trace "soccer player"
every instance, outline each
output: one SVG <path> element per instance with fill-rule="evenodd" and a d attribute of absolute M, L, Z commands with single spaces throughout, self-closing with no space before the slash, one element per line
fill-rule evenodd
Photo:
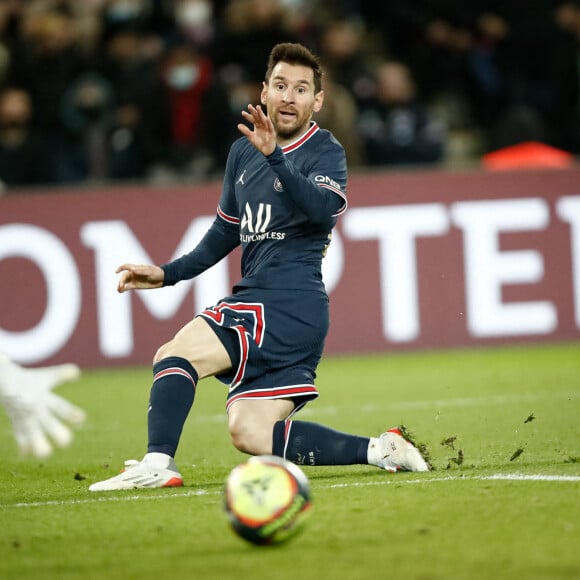
<path fill-rule="evenodd" d="M 117 291 L 158 288 L 193 278 L 222 259 L 240 244 L 242 248 L 242 279 L 234 286 L 232 294 L 200 313 L 155 353 L 148 417 L 148 451 L 141 461 L 130 460 L 121 474 L 89 486 L 91 491 L 180 486 L 184 483 L 174 461 L 183 426 L 192 405 L 198 381 L 212 375 L 229 386 L 226 406 L 230 436 L 236 449 L 252 455 L 273 454 L 304 465 L 371 464 L 386 470 L 428 471 L 429 467 L 417 449 L 394 429 L 372 438 L 343 433 L 315 423 L 291 420 L 291 416 L 319 394 L 313 382 L 329 326 L 328 297 L 321 277 L 321 264 L 337 219 L 346 209 L 347 168 L 344 150 L 331 133 L 320 128 L 311 118 L 323 106 L 322 71 L 318 58 L 301 44 L 283 43 L 272 48 L 261 94 L 261 106 L 249 105 L 238 128 L 242 135 L 231 147 L 215 221 L 197 247 L 187 254 L 163 266 L 123 264 L 117 270 L 120 275 Z"/>

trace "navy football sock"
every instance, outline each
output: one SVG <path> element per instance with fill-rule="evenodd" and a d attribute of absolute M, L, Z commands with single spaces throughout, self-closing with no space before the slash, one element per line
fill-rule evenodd
<path fill-rule="evenodd" d="M 188 360 L 180 357 L 167 357 L 153 365 L 154 377 L 150 395 L 148 415 L 148 453 L 155 452 L 164 453 L 174 457 L 185 421 L 193 404 L 198 376 L 195 370 Z"/>
<path fill-rule="evenodd" d="M 309 422 L 285 420 L 275 423 L 273 433 L 273 454 L 284 458 L 294 463 L 306 465 L 337 465 L 368 464 L 367 453 L 369 438 L 352 435 L 334 430 L 325 426 Z"/>

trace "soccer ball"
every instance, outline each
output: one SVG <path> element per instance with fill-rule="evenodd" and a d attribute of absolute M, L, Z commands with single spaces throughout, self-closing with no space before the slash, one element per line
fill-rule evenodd
<path fill-rule="evenodd" d="M 309 483 L 304 473 L 295 465 L 279 457 L 266 455 L 251 458 L 233 469 L 226 480 L 224 494 L 225 509 L 233 530 L 241 537 L 249 542 L 259 545 L 267 545 L 278 544 L 287 540 L 302 528 L 307 515 L 312 508 Z"/>

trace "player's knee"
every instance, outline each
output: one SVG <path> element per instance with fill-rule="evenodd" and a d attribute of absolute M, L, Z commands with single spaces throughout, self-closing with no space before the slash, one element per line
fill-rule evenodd
<path fill-rule="evenodd" d="M 155 354 L 153 359 L 153 363 L 155 364 L 166 358 L 174 356 L 179 356 L 175 349 L 174 345 L 174 341 L 170 341 L 159 347 Z"/>
<path fill-rule="evenodd" d="M 267 429 L 269 427 L 251 422 L 242 417 L 230 418 L 229 423 L 229 431 L 232 443 L 239 451 L 252 455 L 258 455 L 271 454 L 272 450 L 272 429 Z"/>

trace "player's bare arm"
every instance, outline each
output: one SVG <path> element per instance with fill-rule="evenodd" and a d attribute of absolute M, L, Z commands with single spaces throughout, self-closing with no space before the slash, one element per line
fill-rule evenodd
<path fill-rule="evenodd" d="M 118 282 L 117 291 L 120 293 L 131 290 L 138 289 L 151 289 L 163 287 L 164 274 L 163 270 L 158 266 L 154 265 L 123 264 L 116 269 L 116 273 L 121 274 Z"/>
<path fill-rule="evenodd" d="M 273 153 L 277 143 L 277 136 L 272 122 L 264 112 L 260 104 L 256 107 L 250 104 L 247 111 L 242 111 L 242 115 L 244 119 L 253 125 L 253 130 L 242 123 L 238 124 L 238 130 L 261 152 L 267 156 Z"/>

